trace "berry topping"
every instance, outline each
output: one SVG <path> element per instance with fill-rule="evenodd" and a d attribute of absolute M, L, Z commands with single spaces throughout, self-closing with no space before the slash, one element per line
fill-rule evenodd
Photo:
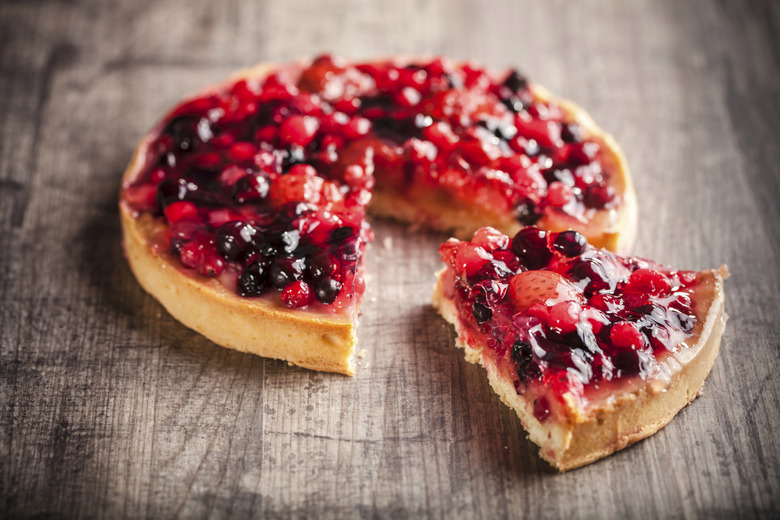
<path fill-rule="evenodd" d="M 264 78 L 243 79 L 175 107 L 148 144 L 146 167 L 124 187 L 123 199 L 138 213 L 149 213 L 169 226 L 166 248 L 184 267 L 213 278 L 227 270 L 238 277 L 237 293 L 248 298 L 276 292 L 289 307 L 332 306 L 335 312 L 362 291 L 362 254 L 371 233 L 364 219 L 374 185 L 391 188 L 401 195 L 432 189 L 454 204 L 475 205 L 493 213 L 513 214 L 520 224 L 532 225 L 549 215 L 562 214 L 585 222 L 595 210 L 615 208 L 619 201 L 612 187 L 609 161 L 603 162 L 598 142 L 553 101 L 538 99 L 524 76 L 515 70 L 500 76 L 472 63 L 456 65 L 442 58 L 410 65 L 387 62 L 355 64 L 324 55 L 307 66 L 286 66 Z M 507 280 L 521 269 L 540 269 L 552 261 L 557 251 L 574 259 L 583 247 L 582 235 L 559 234 L 549 249 L 546 232 L 533 228 L 510 240 L 495 229 L 480 230 L 472 247 L 458 252 L 458 262 L 470 278 L 495 277 Z M 650 283 L 661 294 L 666 289 L 663 280 L 638 277 L 632 284 L 640 288 Z M 589 292 L 598 292 L 604 285 L 582 267 L 579 280 L 589 279 Z M 474 313 L 487 321 L 491 303 Z"/>
<path fill-rule="evenodd" d="M 517 373 L 518 392 L 537 381 L 550 387 L 556 399 L 540 397 L 533 412 L 541 422 L 549 416 L 566 393 L 580 395 L 598 382 L 634 377 L 646 378 L 658 372 L 658 365 L 665 355 L 675 352 L 692 333 L 696 322 L 691 303 L 697 280 L 695 273 L 670 269 L 646 260 L 626 258 L 590 246 L 582 235 L 574 231 L 551 233 L 532 227 L 525 227 L 510 240 L 491 228 L 484 228 L 476 232 L 471 243 L 452 239 L 441 246 L 440 252 L 454 279 L 454 297 L 457 308 L 468 310 L 459 314 L 471 336 L 478 337 L 499 363 L 509 363 L 509 373 Z"/>

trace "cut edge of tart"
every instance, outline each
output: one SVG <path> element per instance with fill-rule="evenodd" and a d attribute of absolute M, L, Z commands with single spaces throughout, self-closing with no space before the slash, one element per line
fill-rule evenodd
<path fill-rule="evenodd" d="M 660 362 L 664 368 L 648 378 L 633 376 L 602 383 L 601 388 L 590 392 L 585 399 L 574 390 L 564 392 L 559 403 L 550 406 L 545 399 L 544 413 L 539 413 L 538 401 L 552 396 L 552 383 L 534 383 L 536 387 L 518 385 L 517 376 L 511 372 L 516 366 L 508 367 L 505 358 L 485 345 L 486 337 L 462 320 L 463 310 L 451 295 L 454 291 L 452 267 L 446 267 L 438 272 L 432 299 L 433 305 L 444 319 L 453 325 L 457 335 L 454 344 L 465 351 L 465 358 L 469 363 L 479 364 L 486 370 L 491 386 L 505 404 L 516 412 L 530 440 L 540 447 L 540 456 L 561 472 L 577 468 L 607 456 L 651 435 L 665 426 L 684 407 L 702 393 L 704 382 L 716 359 L 727 319 L 724 307 L 723 281 L 728 275 L 727 267 L 723 266 L 717 270 L 698 271 L 693 303 L 696 323 L 690 336 Z"/>
<path fill-rule="evenodd" d="M 216 279 L 211 279 L 183 270 L 176 259 L 156 245 L 156 236 L 166 229 L 149 214 L 137 215 L 124 199 L 119 204 L 125 255 L 134 274 L 142 288 L 157 299 L 170 314 L 180 322 L 221 346 L 269 358 L 282 360 L 298 366 L 314 370 L 339 373 L 352 376 L 355 372 L 354 357 L 358 311 L 357 302 L 335 314 L 325 313 L 303 309 L 286 309 L 275 299 L 263 297 L 249 299 L 240 297 Z M 123 184 L 130 181 L 140 171 L 150 138 L 146 137 L 140 144 L 124 175 Z"/>

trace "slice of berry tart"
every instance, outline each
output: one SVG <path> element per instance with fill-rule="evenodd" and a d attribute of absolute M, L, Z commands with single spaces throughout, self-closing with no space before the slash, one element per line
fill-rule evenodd
<path fill-rule="evenodd" d="M 433 300 L 441 315 L 457 329 L 457 345 L 465 349 L 467 360 L 485 367 L 492 387 L 519 416 L 531 440 L 541 447 L 541 457 L 563 472 L 592 462 L 650 435 L 666 425 L 681 408 L 698 396 L 716 357 L 725 325 L 723 282 L 728 273 L 726 268 L 697 272 L 676 270 L 645 259 L 625 257 L 589 245 L 583 235 L 575 231 L 547 232 L 534 226 L 525 228 L 511 238 L 492 228 L 479 229 L 470 242 L 451 239 L 439 248 L 445 267 L 439 274 Z"/>
<path fill-rule="evenodd" d="M 362 256 L 373 235 L 365 219 L 367 211 L 467 236 L 480 225 L 493 225 L 510 234 L 531 223 L 552 230 L 578 228 L 598 245 L 618 250 L 628 250 L 635 235 L 636 205 L 628 171 L 618 146 L 582 111 L 567 101 L 556 99 L 515 72 L 496 74 L 474 64 L 455 64 L 445 59 L 392 61 L 351 64 L 324 55 L 310 63 L 254 67 L 178 105 L 141 141 L 123 179 L 120 201 L 125 250 L 132 269 L 142 286 L 160 301 L 175 318 L 219 344 L 313 369 L 352 374 L 357 311 L 364 288 Z"/>

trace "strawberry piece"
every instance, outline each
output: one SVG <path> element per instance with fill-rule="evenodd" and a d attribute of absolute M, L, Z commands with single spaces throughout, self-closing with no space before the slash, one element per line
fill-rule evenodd
<path fill-rule="evenodd" d="M 582 301 L 582 294 L 572 284 L 559 274 L 552 271 L 541 270 L 537 271 L 525 271 L 514 276 L 510 281 L 510 293 L 514 301 L 516 310 L 521 311 L 528 309 L 533 303 L 543 303 L 549 305 L 565 301 Z"/>

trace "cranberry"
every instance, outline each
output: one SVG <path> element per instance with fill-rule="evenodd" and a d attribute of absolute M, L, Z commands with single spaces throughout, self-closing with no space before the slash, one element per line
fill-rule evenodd
<path fill-rule="evenodd" d="M 215 240 L 216 249 L 226 260 L 241 260 L 245 257 L 248 248 L 252 242 L 257 232 L 255 228 L 247 223 L 239 221 L 231 221 L 219 227 L 216 233 Z"/>
<path fill-rule="evenodd" d="M 321 280 L 318 283 L 315 290 L 315 296 L 320 302 L 327 305 L 333 303 L 341 291 L 342 285 L 340 282 L 331 277 L 326 277 Z"/>
<path fill-rule="evenodd" d="M 570 230 L 558 233 L 553 243 L 553 247 L 562 254 L 567 257 L 575 257 L 581 255 L 585 250 L 588 244 L 585 236 L 578 232 Z"/>
<path fill-rule="evenodd" d="M 426 139 L 432 143 L 441 150 L 447 151 L 453 149 L 457 144 L 459 140 L 458 136 L 453 131 L 450 125 L 447 122 L 441 121 L 432 124 L 425 128 L 423 133 Z"/>
<path fill-rule="evenodd" d="M 360 117 L 354 117 L 344 126 L 343 130 L 344 136 L 348 139 L 353 140 L 367 135 L 371 128 L 371 123 L 368 119 Z"/>
<path fill-rule="evenodd" d="M 210 250 L 204 252 L 202 260 L 198 266 L 198 272 L 204 276 L 215 277 L 224 272 L 225 266 L 224 260 L 217 254 Z"/>
<path fill-rule="evenodd" d="M 283 122 L 280 128 L 279 136 L 283 143 L 288 144 L 293 144 L 301 146 L 306 146 L 312 141 L 319 127 L 319 123 L 316 118 L 308 116 L 299 116 L 291 116 Z"/>
<path fill-rule="evenodd" d="M 312 292 L 308 284 L 302 280 L 298 280 L 287 285 L 282 292 L 281 299 L 284 305 L 291 308 L 304 308 L 312 302 L 313 296 Z"/>
<path fill-rule="evenodd" d="M 204 249 L 203 245 L 197 241 L 193 240 L 194 241 L 188 242 L 181 247 L 180 256 L 181 261 L 185 266 L 196 270 L 202 263 L 204 254 Z"/>
<path fill-rule="evenodd" d="M 615 347 L 623 349 L 628 349 L 639 350 L 644 344 L 644 337 L 634 323 L 624 321 L 613 324 L 610 331 L 610 340 Z"/>
<path fill-rule="evenodd" d="M 240 142 L 232 145 L 229 152 L 229 156 L 232 161 L 240 162 L 252 159 L 257 152 L 257 147 L 253 143 L 245 142 Z"/>
<path fill-rule="evenodd" d="M 538 269 L 547 266 L 553 255 L 549 249 L 547 243 L 547 233 L 539 228 L 533 227 L 526 227 L 518 232 L 512 240 L 511 245 L 512 251 L 517 254 L 523 264 L 529 269 Z"/>

